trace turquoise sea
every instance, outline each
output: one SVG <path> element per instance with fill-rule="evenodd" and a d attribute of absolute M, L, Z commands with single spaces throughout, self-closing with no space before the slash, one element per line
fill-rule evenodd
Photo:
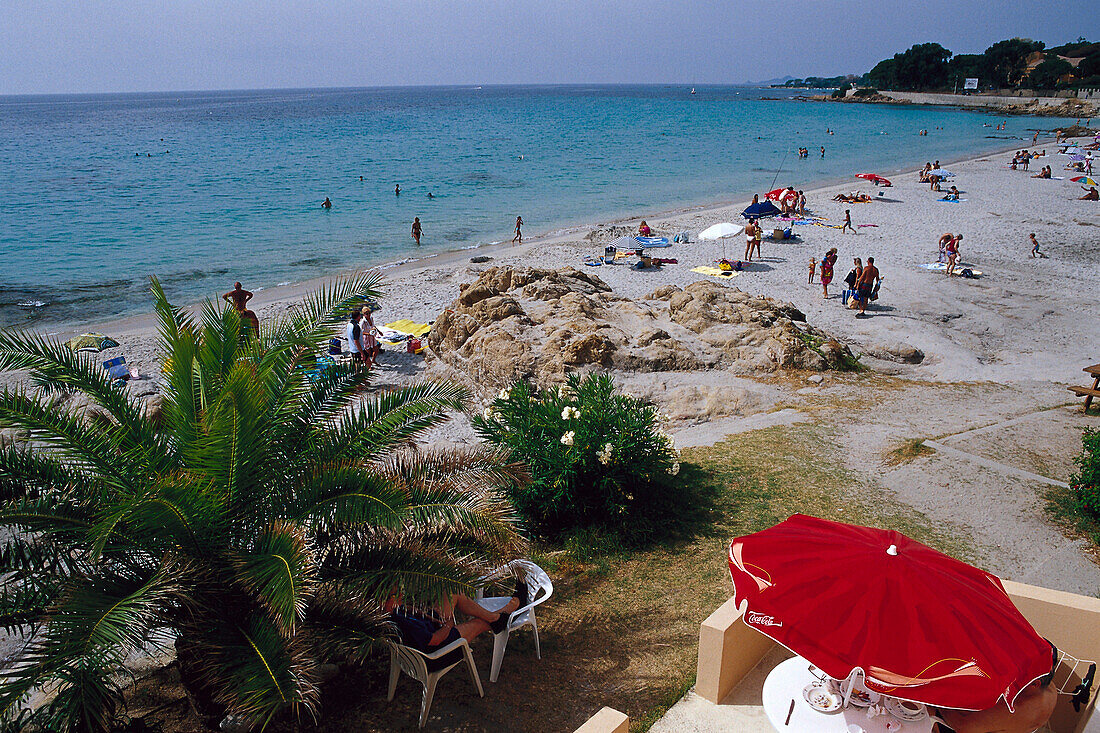
<path fill-rule="evenodd" d="M 803 188 L 868 170 L 885 174 L 932 159 L 949 160 L 1031 142 L 1031 128 L 1051 129 L 1058 121 L 1010 117 L 1007 131 L 995 131 L 990 115 L 948 108 L 829 104 L 791 99 L 800 91 L 732 87 L 652 86 L 563 86 L 557 87 L 395 88 L 0 97 L 0 326 L 95 320 L 149 309 L 147 277 L 158 274 L 174 302 L 184 303 L 230 289 L 235 279 L 254 290 L 354 268 L 509 239 L 516 215 L 524 216 L 526 236 L 621 216 L 643 216 L 685 205 L 735 201 L 786 183 Z M 422 246 L 415 248 L 409 232 L 414 215 L 423 222 Z M 798 146 L 811 148 L 809 159 L 797 159 Z M 334 202 L 331 211 L 319 207 L 325 196 Z"/>

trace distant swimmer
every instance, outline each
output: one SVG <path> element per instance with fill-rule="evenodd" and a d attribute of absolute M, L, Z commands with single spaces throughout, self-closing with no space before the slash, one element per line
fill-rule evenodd
<path fill-rule="evenodd" d="M 397 183 L 395 186 L 395 195 L 399 196 L 401 192 L 399 183 L 398 185 Z"/>
<path fill-rule="evenodd" d="M 250 329 L 251 335 L 259 335 L 259 326 L 258 319 L 255 313 L 246 307 L 247 302 L 253 297 L 253 293 L 243 289 L 241 282 L 235 282 L 235 289 L 222 295 L 224 301 L 231 302 L 241 318 L 242 322 L 247 323 Z"/>
<path fill-rule="evenodd" d="M 523 224 L 522 216 L 517 216 L 514 231 L 515 235 L 512 241 L 514 243 L 518 242 L 522 244 L 522 235 L 521 228 Z"/>
<path fill-rule="evenodd" d="M 322 201 L 321 208 L 328 210 L 332 208 L 332 203 L 327 196 L 323 202 Z"/>
<path fill-rule="evenodd" d="M 360 182 L 364 181 L 364 177 L 363 176 L 359 176 L 359 178 Z"/>
<path fill-rule="evenodd" d="M 825 153 L 826 151 L 824 146 L 823 145 L 820 149 L 820 152 L 821 158 L 825 158 Z"/>
<path fill-rule="evenodd" d="M 434 195 L 432 192 L 428 192 L 427 197 L 427 198 L 432 199 L 434 199 Z"/>
<path fill-rule="evenodd" d="M 414 239 L 416 244 L 420 246 L 420 242 L 422 231 L 422 229 L 419 217 L 414 217 L 414 221 L 411 228 L 411 234 Z"/>

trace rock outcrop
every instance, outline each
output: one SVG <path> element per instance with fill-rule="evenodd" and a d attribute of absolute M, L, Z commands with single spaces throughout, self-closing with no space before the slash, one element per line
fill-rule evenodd
<path fill-rule="evenodd" d="M 856 363 L 848 348 L 809 324 L 796 307 L 709 281 L 695 282 L 684 288 L 665 285 L 638 302 L 615 294 L 600 278 L 573 268 L 554 270 L 531 268 L 493 267 L 482 273 L 476 282 L 462 285 L 458 299 L 436 319 L 428 338 L 429 358 L 461 373 L 485 392 L 524 378 L 543 385 L 561 381 L 566 373 L 574 370 L 677 371 L 724 369 L 743 374 L 768 373 L 783 369 L 825 370 L 849 368 Z"/>

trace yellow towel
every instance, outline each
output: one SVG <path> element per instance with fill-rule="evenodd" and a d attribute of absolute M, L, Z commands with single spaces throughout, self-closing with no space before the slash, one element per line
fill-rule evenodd
<path fill-rule="evenodd" d="M 690 271 L 721 278 L 729 278 L 736 277 L 739 273 L 735 271 L 725 271 L 715 267 L 705 266 L 700 266 L 691 269 L 693 270 Z"/>
<path fill-rule="evenodd" d="M 418 338 L 430 330 L 429 324 L 423 323 L 417 323 L 409 319 L 402 319 L 391 323 L 385 324 L 386 327 L 402 333 L 408 334 Z"/>

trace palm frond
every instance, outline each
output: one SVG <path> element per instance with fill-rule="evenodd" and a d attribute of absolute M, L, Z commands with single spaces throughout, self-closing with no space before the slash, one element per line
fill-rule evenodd
<path fill-rule="evenodd" d="M 87 354 L 76 353 L 60 342 L 40 335 L 21 332 L 0 331 L 0 371 L 29 369 L 32 382 L 42 389 L 44 394 L 53 396 L 70 390 L 86 394 L 111 415 L 114 423 L 109 430 L 117 436 L 122 449 L 138 449 L 143 452 L 155 453 L 160 448 L 160 439 L 152 423 L 143 416 L 141 406 L 127 394 L 125 388 L 112 381 L 104 370 L 96 365 Z"/>
<path fill-rule="evenodd" d="M 350 457 L 367 460 L 409 443 L 428 430 L 449 420 L 448 411 L 462 410 L 470 393 L 460 385 L 444 382 L 426 382 L 384 392 L 362 402 L 342 415 L 331 429 L 316 429 L 314 438 L 317 444 L 315 454 L 324 461 L 339 460 Z"/>
<path fill-rule="evenodd" d="M 249 551 L 240 553 L 231 561 L 236 570 L 236 580 L 249 590 L 268 611 L 284 635 L 293 636 L 297 624 L 303 617 L 314 589 L 317 570 L 303 529 L 281 520 L 262 531 Z"/>
<path fill-rule="evenodd" d="M 22 446 L 11 444 L 0 448 L 0 503 L 27 496 L 50 495 L 57 496 L 69 493 L 82 483 L 96 481 L 93 476 L 28 445 Z"/>
<path fill-rule="evenodd" d="M 387 641 L 395 641 L 399 639 L 396 629 L 388 621 L 388 615 L 377 600 L 332 583 L 321 584 L 311 605 L 306 624 L 306 631 L 311 644 L 321 659 L 340 660 L 355 664 L 365 664 L 374 652 Z"/>

